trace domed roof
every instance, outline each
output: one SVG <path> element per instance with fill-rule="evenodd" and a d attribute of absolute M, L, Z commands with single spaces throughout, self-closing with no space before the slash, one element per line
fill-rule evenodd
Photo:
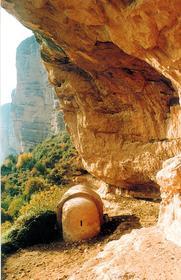
<path fill-rule="evenodd" d="M 100 221 L 101 225 L 103 221 L 103 204 L 101 199 L 99 195 L 89 187 L 84 185 L 79 184 L 72 187 L 64 194 L 57 206 L 57 218 L 59 223 L 61 223 L 62 217 L 62 208 L 65 202 L 72 199 L 76 197 L 80 197 L 87 198 L 93 201 L 95 204 L 99 213 Z"/>

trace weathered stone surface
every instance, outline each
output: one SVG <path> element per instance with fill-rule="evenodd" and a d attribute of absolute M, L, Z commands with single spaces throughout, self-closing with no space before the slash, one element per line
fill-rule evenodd
<path fill-rule="evenodd" d="M 12 120 L 17 141 L 18 144 L 16 148 L 17 151 L 22 152 L 26 151 L 52 134 L 58 132 L 63 126 L 63 120 L 61 114 L 56 111 L 55 106 L 55 96 L 53 88 L 50 85 L 48 81 L 47 74 L 41 62 L 39 51 L 39 46 L 34 36 L 26 39 L 18 46 L 16 58 L 17 74 L 17 86 L 12 97 Z"/>
<path fill-rule="evenodd" d="M 10 154 L 14 154 L 26 151 L 49 136 L 57 133 L 64 128 L 64 124 L 63 115 L 59 108 L 60 105 L 53 88 L 48 81 L 48 77 L 40 57 L 39 45 L 36 41 L 34 36 L 26 39 L 18 46 L 16 62 L 17 68 L 17 88 L 12 91 L 12 103 L 1 106 L 1 163 L 4 158 Z"/>
<path fill-rule="evenodd" d="M 102 0 L 98 2 L 94 1 L 24 1 L 20 3 L 16 0 L 10 2 L 4 0 L 1 5 L 13 14 L 25 25 L 34 30 L 41 45 L 41 54 L 48 72 L 50 80 L 54 85 L 62 106 L 68 128 L 73 137 L 75 145 L 81 156 L 85 168 L 91 173 L 107 183 L 125 188 L 140 189 L 153 187 L 155 191 L 159 189 L 155 179 L 155 174 L 161 167 L 163 161 L 179 153 L 181 149 L 180 137 L 181 127 L 179 97 L 180 74 L 179 69 L 180 53 L 179 22 L 180 0 L 167 1 L 160 0 L 142 1 L 106 1 Z"/>
<path fill-rule="evenodd" d="M 171 242 L 166 240 L 165 239 L 162 232 L 156 227 L 146 228 L 134 230 L 129 234 L 124 235 L 121 239 L 114 241 L 108 243 L 103 251 L 99 253 L 96 257 L 87 262 L 80 271 L 68 279 L 75 280 L 81 279 L 84 280 L 98 280 L 107 279 L 124 280 L 128 279 L 141 280 L 157 280 L 155 279 L 163 280 L 167 279 L 168 280 L 180 279 L 181 271 L 181 249 Z"/>
<path fill-rule="evenodd" d="M 83 268 L 70 278 L 71 280 L 82 279 L 94 279 L 98 280 L 105 279 L 136 279 L 140 280 L 149 279 L 147 280 L 156 279 L 179 279 L 181 274 L 181 154 L 164 162 L 162 170 L 157 173 L 157 182 L 161 187 L 161 192 L 162 200 L 159 217 L 158 225 L 154 227 L 144 228 L 137 230 L 133 230 L 130 234 L 124 235 L 120 240 L 109 242 L 103 251 L 98 254 L 96 258 L 89 261 L 83 266 Z"/>
<path fill-rule="evenodd" d="M 12 154 L 16 154 L 16 147 L 17 145 L 15 137 L 14 138 L 14 133 L 12 119 L 11 106 L 13 105 L 10 103 L 6 103 L 8 104 L 1 105 L 0 108 L 0 144 L 1 142 L 0 149 L 0 164 L 4 160 L 7 155 Z"/>
<path fill-rule="evenodd" d="M 164 231 L 166 239 L 170 240 L 181 247 L 181 154 L 177 156 L 166 161 L 163 165 L 163 169 L 157 173 L 157 181 L 161 188 L 161 193 L 162 201 L 160 209 L 159 222 L 159 227 Z"/>

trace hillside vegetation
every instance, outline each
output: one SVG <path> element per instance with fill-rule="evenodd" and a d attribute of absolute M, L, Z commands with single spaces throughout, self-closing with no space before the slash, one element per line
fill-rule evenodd
<path fill-rule="evenodd" d="M 38 145 L 30 152 L 21 154 L 17 156 L 9 156 L 4 162 L 1 167 L 2 203 L 1 205 L 2 221 L 3 243 L 11 241 L 13 236 L 17 239 L 17 229 L 27 227 L 28 221 L 34 218 L 40 217 L 42 213 L 48 213 L 46 218 L 52 215 L 56 211 L 56 207 L 63 194 L 71 184 L 74 177 L 85 171 L 78 167 L 78 161 L 79 162 L 77 153 L 71 142 L 69 135 L 65 131 L 44 141 Z"/>

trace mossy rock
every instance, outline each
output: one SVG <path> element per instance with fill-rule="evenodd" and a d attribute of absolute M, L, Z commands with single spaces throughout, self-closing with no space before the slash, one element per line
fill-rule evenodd
<path fill-rule="evenodd" d="M 20 248 L 24 248 L 33 245 L 41 243 L 42 244 L 50 243 L 51 242 L 57 240 L 61 237 L 61 232 L 59 226 L 57 222 L 56 213 L 52 211 L 47 211 L 40 213 L 36 216 L 34 216 L 25 221 L 20 228 L 15 228 L 11 230 L 6 238 L 6 240 L 2 245 L 1 250 L 2 248 L 2 254 L 5 255 L 13 252 Z"/>

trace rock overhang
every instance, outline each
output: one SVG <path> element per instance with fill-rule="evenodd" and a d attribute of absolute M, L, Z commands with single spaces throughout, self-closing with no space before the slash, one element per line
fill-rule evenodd
<path fill-rule="evenodd" d="M 125 188 L 135 185 L 147 185 L 151 183 L 155 188 L 159 188 L 155 179 L 155 174 L 160 168 L 163 161 L 179 153 L 181 149 L 180 137 L 181 129 L 179 97 L 179 42 L 177 34 L 179 23 L 179 1 L 164 1 L 164 5 L 161 1 L 150 1 L 148 6 L 145 1 L 120 1 L 119 3 L 102 1 L 98 3 L 94 1 L 73 1 L 69 2 L 65 1 L 25 1 L 20 4 L 16 1 L 2 1 L 2 5 L 17 17 L 27 26 L 35 31 L 41 45 L 42 58 L 49 74 L 49 79 L 53 83 L 62 105 L 68 129 L 72 136 L 75 145 L 82 158 L 84 166 L 90 173 L 110 184 Z"/>

